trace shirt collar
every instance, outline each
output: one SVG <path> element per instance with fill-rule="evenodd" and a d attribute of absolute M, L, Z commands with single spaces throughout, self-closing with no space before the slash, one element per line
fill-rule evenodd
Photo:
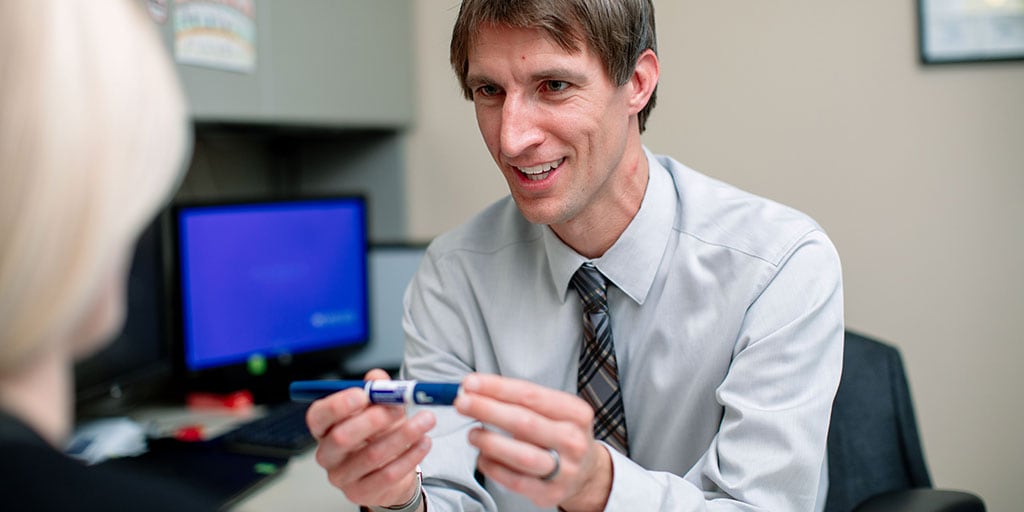
<path fill-rule="evenodd" d="M 652 285 L 671 233 L 676 212 L 676 190 L 672 176 L 645 147 L 649 169 L 647 189 L 639 211 L 618 239 L 606 253 L 592 262 L 614 285 L 638 304 L 643 304 Z M 543 240 L 552 280 L 556 290 L 563 290 L 563 301 L 568 297 L 569 285 L 572 276 L 581 265 L 588 260 L 563 243 L 549 227 L 543 230 Z"/>

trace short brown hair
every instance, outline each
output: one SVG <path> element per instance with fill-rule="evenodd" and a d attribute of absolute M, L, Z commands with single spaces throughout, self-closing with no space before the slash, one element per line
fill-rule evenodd
<path fill-rule="evenodd" d="M 469 53 L 477 29 L 483 24 L 495 24 L 521 28 L 534 28 L 542 30 L 557 44 L 567 51 L 580 52 L 582 43 L 588 45 L 598 56 L 604 64 L 609 77 L 618 86 L 624 85 L 632 75 L 639 57 L 647 48 L 657 53 L 654 12 L 652 0 L 464 0 L 453 29 L 450 51 L 450 60 L 466 98 L 472 100 L 472 91 L 466 83 Z M 647 104 L 638 114 L 639 128 L 643 133 L 648 116 L 655 105 L 656 86 Z"/>

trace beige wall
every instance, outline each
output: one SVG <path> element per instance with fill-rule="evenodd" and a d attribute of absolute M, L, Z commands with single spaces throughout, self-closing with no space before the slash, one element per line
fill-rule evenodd
<path fill-rule="evenodd" d="M 926 453 L 937 486 L 970 489 L 984 496 L 992 511 L 1016 510 L 1024 500 L 1024 398 L 1024 292 L 1024 200 L 1024 63 L 922 67 L 917 60 L 915 2 L 886 0 L 851 2 L 796 0 L 787 2 L 656 0 L 663 71 L 658 101 L 644 142 L 656 152 L 667 153 L 706 173 L 808 212 L 826 228 L 838 247 L 844 263 L 848 326 L 899 345 L 907 362 Z M 458 2 L 415 2 L 419 123 L 408 139 L 410 231 L 416 238 L 429 238 L 457 224 L 505 193 L 504 184 L 483 148 L 470 104 L 462 100 L 447 65 L 447 43 Z"/>

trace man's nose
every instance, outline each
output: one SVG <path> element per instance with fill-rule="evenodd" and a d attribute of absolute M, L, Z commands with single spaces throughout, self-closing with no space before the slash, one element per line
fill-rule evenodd
<path fill-rule="evenodd" d="M 543 131 L 538 127 L 537 108 L 529 99 L 508 95 L 502 109 L 501 130 L 500 135 L 502 152 L 505 156 L 512 157 L 519 156 L 532 147 L 539 145 L 543 140 Z"/>

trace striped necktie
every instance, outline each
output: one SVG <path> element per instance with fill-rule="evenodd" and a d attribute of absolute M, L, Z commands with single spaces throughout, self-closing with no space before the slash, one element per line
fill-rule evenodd
<path fill-rule="evenodd" d="M 584 306 L 583 318 L 584 332 L 579 362 L 578 385 L 578 395 L 589 403 L 595 410 L 594 437 L 609 444 L 624 454 L 629 455 L 628 438 L 622 398 L 620 389 L 606 293 L 607 286 L 605 278 L 590 262 L 583 264 L 573 277 L 571 283 L 579 294 Z"/>

